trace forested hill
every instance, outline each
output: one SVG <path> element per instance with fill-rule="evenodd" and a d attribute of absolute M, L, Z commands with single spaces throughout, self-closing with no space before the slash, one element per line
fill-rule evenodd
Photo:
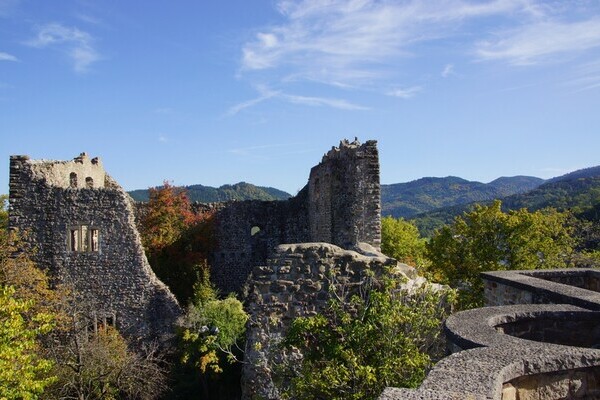
<path fill-rule="evenodd" d="M 598 218 L 600 199 L 600 167 L 593 167 L 580 170 L 558 177 L 550 179 L 541 185 L 525 193 L 511 195 L 503 198 L 499 196 L 502 201 L 504 210 L 514 210 L 526 207 L 530 212 L 547 207 L 553 207 L 559 210 L 571 210 L 575 215 L 580 215 L 584 218 L 593 220 Z M 412 217 L 422 234 L 429 236 L 435 228 L 451 222 L 455 217 L 472 208 L 474 202 L 470 204 L 455 205 L 423 213 Z"/>
<path fill-rule="evenodd" d="M 598 166 L 581 169 L 568 173 L 564 175 L 549 179 L 546 183 L 551 183 L 561 181 L 567 181 L 581 178 L 600 177 L 600 165 Z"/>
<path fill-rule="evenodd" d="M 583 212 L 591 208 L 600 202 L 600 168 L 598 168 L 595 175 L 588 176 L 567 174 L 566 178 L 560 179 L 556 178 L 549 182 L 544 184 L 529 192 L 517 195 L 509 196 L 503 199 L 503 208 L 508 210 L 513 209 L 527 208 L 532 211 L 547 207 L 552 207 L 562 210 L 569 209 L 575 213 Z"/>
<path fill-rule="evenodd" d="M 231 185 L 224 185 L 218 188 L 198 184 L 183 187 L 187 193 L 190 201 L 207 202 L 219 202 L 233 200 L 284 200 L 292 197 L 289 193 L 270 187 L 261 187 L 245 182 L 242 182 Z M 135 201 L 148 201 L 150 192 L 146 189 L 141 189 L 128 192 Z"/>
<path fill-rule="evenodd" d="M 458 177 L 449 176 L 444 178 L 438 178 L 428 177 L 405 183 L 382 185 L 382 215 L 407 218 L 425 212 L 445 207 L 466 204 L 474 202 L 482 202 L 498 198 L 502 198 L 517 193 L 522 193 L 535 188 L 544 182 L 541 178 L 524 176 L 506 177 L 499 178 L 487 184 L 463 179 Z"/>

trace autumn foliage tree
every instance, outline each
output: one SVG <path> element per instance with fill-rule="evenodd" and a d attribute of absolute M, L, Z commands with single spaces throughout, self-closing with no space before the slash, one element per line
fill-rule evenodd
<path fill-rule="evenodd" d="M 182 304 L 187 304 L 193 296 L 193 287 L 199 276 L 203 273 L 202 269 L 208 268 L 206 258 L 213 245 L 213 236 L 212 232 L 214 212 L 195 213 L 184 189 L 176 187 L 165 181 L 162 187 L 149 189 L 150 198 L 140 223 L 140 230 L 144 247 L 150 263 L 155 273 L 171 290 Z"/>

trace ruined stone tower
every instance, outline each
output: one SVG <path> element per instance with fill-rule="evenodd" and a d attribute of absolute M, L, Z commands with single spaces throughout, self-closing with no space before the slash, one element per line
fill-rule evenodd
<path fill-rule="evenodd" d="M 166 339 L 172 334 L 174 321 L 181 312 L 177 302 L 166 286 L 154 275 L 146 259 L 134 221 L 134 216 L 130 197 L 105 171 L 98 157 L 91 159 L 84 153 L 70 161 L 31 160 L 26 156 L 10 156 L 9 228 L 17 230 L 21 233 L 28 247 L 35 250 L 32 257 L 39 267 L 49 272 L 54 280 L 70 286 L 78 300 L 91 312 L 96 323 L 114 325 L 127 337 L 138 340 L 157 339 Z"/>
<path fill-rule="evenodd" d="M 333 147 L 311 171 L 308 183 L 295 197 L 285 201 L 252 201 L 232 202 L 221 208 L 216 215 L 216 240 L 217 246 L 210 259 L 212 278 L 223 293 L 239 291 L 255 266 L 263 265 L 279 244 L 319 242 L 331 243 L 345 249 L 351 249 L 359 243 L 367 243 L 379 250 L 381 242 L 381 210 L 378 153 L 376 140 L 362 144 L 356 141 L 341 140 L 339 147 Z"/>
<path fill-rule="evenodd" d="M 375 141 L 369 141 L 361 145 L 356 139 L 353 143 L 343 139 L 339 147 L 333 147 L 323 158 L 321 163 L 311 169 L 308 187 L 308 206 L 310 226 L 310 241 L 330 243 L 348 249 L 361 242 L 367 243 L 379 249 L 381 242 L 381 211 L 378 152 Z"/>

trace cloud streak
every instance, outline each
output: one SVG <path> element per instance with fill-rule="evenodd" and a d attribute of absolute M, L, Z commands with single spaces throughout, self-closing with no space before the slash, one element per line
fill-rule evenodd
<path fill-rule="evenodd" d="M 431 48 L 422 45 L 452 39 L 454 43 L 446 48 L 472 60 L 504 62 L 513 66 L 526 66 L 568 60 L 600 46 L 600 24 L 599 7 L 592 2 L 579 2 L 575 4 L 569 0 L 437 0 L 426 1 L 416 0 L 390 1 L 368 0 L 277 0 L 275 5 L 282 18 L 282 22 L 258 30 L 241 48 L 241 73 L 250 76 L 261 75 L 279 83 L 306 81 L 326 84 L 339 89 L 372 91 L 387 86 L 396 79 L 405 79 L 406 66 L 414 59 L 430 55 Z M 439 75 L 445 79 L 454 74 L 454 64 L 446 64 Z M 407 98 L 415 94 L 398 91 L 398 97 Z"/>
<path fill-rule="evenodd" d="M 52 23 L 41 26 L 38 30 L 35 37 L 25 43 L 31 47 L 40 48 L 55 47 L 64 50 L 73 63 L 74 70 L 78 73 L 83 73 L 87 72 L 92 64 L 98 61 L 101 57 L 93 45 L 94 39 L 90 34 L 75 27 L 69 27 L 56 23 Z"/>
<path fill-rule="evenodd" d="M 505 33 L 502 38 L 492 41 L 483 41 L 478 43 L 476 53 L 481 60 L 502 60 L 514 65 L 523 66 L 537 64 L 568 53 L 580 53 L 600 46 L 600 18 L 596 17 L 588 20 L 573 22 L 540 22 L 520 29 Z"/>
<path fill-rule="evenodd" d="M 343 99 L 321 97 L 296 95 L 285 93 L 281 91 L 275 91 L 263 86 L 257 86 L 256 88 L 260 94 L 258 97 L 236 104 L 227 111 L 226 115 L 231 116 L 235 115 L 241 111 L 271 99 L 275 99 L 293 104 L 320 107 L 324 106 L 342 110 L 368 110 L 368 107 L 363 106 L 349 102 Z"/>
<path fill-rule="evenodd" d="M 10 54 L 4 52 L 0 52 L 0 61 L 10 61 L 15 62 L 19 61 L 18 58 Z"/>
<path fill-rule="evenodd" d="M 412 1 L 390 2 L 371 0 L 280 0 L 276 6 L 286 22 L 257 32 L 254 38 L 242 47 L 242 71 L 260 71 L 281 68 L 290 69 L 295 77 L 324 82 L 335 82 L 345 84 L 357 84 L 371 83 L 386 74 L 386 67 L 400 59 L 410 57 L 416 44 L 446 37 L 465 21 L 477 18 L 502 15 L 524 15 L 532 17 L 541 12 L 533 0 L 496 0 L 476 3 L 463 0 Z"/>
<path fill-rule="evenodd" d="M 414 86 L 405 89 L 399 88 L 393 90 L 386 93 L 390 96 L 402 98 L 404 99 L 408 99 L 413 97 L 422 90 L 422 87 L 418 86 Z"/>

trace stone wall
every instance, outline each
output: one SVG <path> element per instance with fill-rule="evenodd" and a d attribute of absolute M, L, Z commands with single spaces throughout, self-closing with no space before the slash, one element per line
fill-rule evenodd
<path fill-rule="evenodd" d="M 309 241 L 306 205 L 306 191 L 302 191 L 294 198 L 283 201 L 251 201 L 231 202 L 216 213 L 215 230 L 216 247 L 209 259 L 212 279 L 220 290 L 224 293 L 239 292 L 255 266 L 265 264 L 268 257 L 276 246 L 283 243 L 297 243 Z"/>
<path fill-rule="evenodd" d="M 579 399 L 596 399 L 600 398 L 600 368 L 590 367 L 558 372 L 529 375 L 517 378 L 508 382 L 503 385 L 503 391 L 502 400 L 534 400 Z"/>
<path fill-rule="evenodd" d="M 344 139 L 338 147 L 333 147 L 323 158 L 320 164 L 312 168 L 308 185 L 309 199 L 308 203 L 311 241 L 332 243 L 343 248 L 349 248 L 360 242 L 368 243 L 378 249 L 381 243 L 381 211 L 378 152 L 375 141 L 368 141 L 362 145 L 356 140 L 351 143 Z"/>
<path fill-rule="evenodd" d="M 339 147 L 333 147 L 323 158 L 320 164 L 312 168 L 307 186 L 293 198 L 285 201 L 246 201 L 229 203 L 216 214 L 216 239 L 217 247 L 210 259 L 213 279 L 222 292 L 239 291 L 255 266 L 264 265 L 277 245 L 288 243 L 324 242 L 331 243 L 349 250 L 362 241 L 379 250 L 381 240 L 380 193 L 378 152 L 376 141 L 368 141 L 363 144 L 341 140 Z"/>
<path fill-rule="evenodd" d="M 251 317 L 248 325 L 243 380 L 243 399 L 279 399 L 280 395 L 272 380 L 271 372 L 276 365 L 294 360 L 294 354 L 285 354 L 277 346 L 285 334 L 293 319 L 300 316 L 313 316 L 325 307 L 330 295 L 331 284 L 339 291 L 343 287 L 348 291 L 356 290 L 386 267 L 397 266 L 397 261 L 377 253 L 374 248 L 369 257 L 353 251 L 344 250 L 337 246 L 326 243 L 305 243 L 278 246 L 274 254 L 265 265 L 254 268 L 247 300 L 247 310 Z"/>
<path fill-rule="evenodd" d="M 597 289 L 597 285 L 600 275 L 600 270 L 578 268 L 576 269 L 538 270 L 524 271 L 500 271 L 486 272 L 481 274 L 484 284 L 484 294 L 487 306 L 500 305 L 523 304 L 570 304 L 593 310 L 600 311 L 600 294 Z"/>
<path fill-rule="evenodd" d="M 52 161 L 34 161 L 25 156 L 11 156 L 10 163 L 9 227 L 23 233 L 28 248 L 35 249 L 33 258 L 37 265 L 49 272 L 54 281 L 70 285 L 83 308 L 98 317 L 111 322 L 126 336 L 133 340 L 166 339 L 172 335 L 174 322 L 180 313 L 180 309 L 174 297 L 165 285 L 156 278 L 146 259 L 134 221 L 134 214 L 131 199 L 123 189 L 105 173 L 98 159 L 90 159 L 84 153 L 70 162 Z M 72 184 L 76 174 L 77 185 Z"/>

